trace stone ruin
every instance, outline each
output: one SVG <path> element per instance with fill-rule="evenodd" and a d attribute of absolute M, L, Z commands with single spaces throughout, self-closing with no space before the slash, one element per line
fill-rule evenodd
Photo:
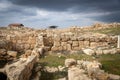
<path fill-rule="evenodd" d="M 32 73 L 32 70 L 35 64 L 39 58 L 38 57 L 42 55 L 44 52 L 51 51 L 78 51 L 83 50 L 83 52 L 89 55 L 98 54 L 107 54 L 111 53 L 111 55 L 114 51 L 114 54 L 120 52 L 120 37 L 119 37 L 116 35 L 108 35 L 90 32 L 87 31 L 91 30 L 102 29 L 107 25 L 97 25 L 92 27 L 86 28 L 75 28 L 77 27 L 65 29 L 52 29 L 38 30 L 27 28 L 17 29 L 13 29 L 7 28 L 4 30 L 0 30 L 0 64 L 3 62 L 5 62 L 1 68 L 0 66 L 0 78 L 3 77 L 3 79 L 1 80 L 29 80 L 30 77 Z M 24 54 L 22 54 L 21 58 L 17 58 L 18 55 L 22 53 L 26 53 Z M 111 24 L 110 24 L 106 26 L 108 27 L 107 28 L 111 27 Z M 120 24 L 114 24 L 114 27 L 117 27 L 115 26 Z M 118 41 L 118 45 L 117 43 Z"/>

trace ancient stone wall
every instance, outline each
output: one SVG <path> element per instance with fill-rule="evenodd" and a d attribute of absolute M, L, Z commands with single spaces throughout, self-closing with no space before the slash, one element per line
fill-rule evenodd
<path fill-rule="evenodd" d="M 49 36 L 45 35 L 47 36 L 39 35 L 39 39 L 37 39 L 37 44 L 38 42 L 37 46 L 39 47 L 43 46 L 41 47 L 45 46 L 43 47 L 49 47 L 51 51 L 56 51 L 67 50 L 71 51 L 69 50 L 81 50 L 83 48 L 89 48 L 87 47 L 93 48 L 97 47 L 101 47 L 105 46 L 103 47 L 114 46 L 114 48 L 117 44 L 117 36 L 111 36 L 100 34 L 90 34 L 92 33 L 78 35 L 70 32 L 66 32 L 68 33 L 55 34 L 55 33 L 50 36 L 48 33 Z"/>
<path fill-rule="evenodd" d="M 0 37 L 1 35 L 0 44 L 0 48 L 11 50 L 20 51 L 22 50 L 33 49 L 36 43 L 36 37 L 37 37 L 35 32 L 28 33 L 30 32 L 24 33 L 14 32 L 11 34 L 3 34 L 5 35 L 1 34 Z"/>
<path fill-rule="evenodd" d="M 90 47 L 108 46 L 117 46 L 117 37 L 115 36 L 111 36 L 103 34 L 94 33 L 90 32 L 87 31 L 92 30 L 115 27 L 119 25 L 120 25 L 120 24 L 115 23 L 113 24 L 96 24 L 90 27 L 81 28 L 76 27 L 64 29 L 52 29 L 36 30 L 30 29 L 28 28 L 16 30 L 13 29 L 13 30 L 10 29 L 3 32 L 1 29 L 0 34 L 0 48 L 11 50 L 19 51 L 22 50 L 34 49 L 34 47 L 41 48 L 39 47 L 44 47 L 48 49 L 49 50 L 55 51 L 58 50 L 79 50 L 83 48 Z"/>

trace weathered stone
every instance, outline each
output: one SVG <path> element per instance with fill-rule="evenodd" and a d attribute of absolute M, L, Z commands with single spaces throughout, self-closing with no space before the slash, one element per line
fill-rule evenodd
<path fill-rule="evenodd" d="M 72 44 L 74 42 L 72 41 L 67 41 L 68 44 Z"/>
<path fill-rule="evenodd" d="M 58 47 L 54 46 L 51 48 L 51 52 L 52 51 L 62 50 L 62 46 Z"/>
<path fill-rule="evenodd" d="M 95 51 L 96 55 L 100 55 L 103 54 L 103 51 L 99 49 L 98 49 Z"/>
<path fill-rule="evenodd" d="M 85 41 L 89 41 L 91 39 L 89 37 L 85 37 L 84 40 Z"/>
<path fill-rule="evenodd" d="M 83 52 L 88 55 L 94 55 L 95 53 L 95 51 L 91 49 L 83 49 Z"/>
<path fill-rule="evenodd" d="M 70 40 L 75 41 L 77 41 L 77 37 L 73 36 L 74 37 L 70 38 Z"/>
<path fill-rule="evenodd" d="M 80 50 L 80 47 L 72 47 L 72 50 Z"/>
<path fill-rule="evenodd" d="M 111 52 L 111 50 L 103 50 L 103 54 L 110 54 Z"/>
<path fill-rule="evenodd" d="M 58 70 L 60 71 L 64 71 L 65 67 L 62 66 L 58 66 Z"/>
<path fill-rule="evenodd" d="M 110 80 L 120 80 L 120 76 L 119 75 L 109 74 L 109 76 Z"/>
<path fill-rule="evenodd" d="M 71 67 L 73 68 L 69 68 L 68 73 L 68 80 L 92 80 L 84 73 L 86 72 L 82 69 L 80 69 L 76 67 Z"/>
<path fill-rule="evenodd" d="M 74 47 L 78 47 L 79 45 L 78 41 L 73 41 L 73 42 L 72 46 Z"/>
<path fill-rule="evenodd" d="M 55 41 L 54 44 L 54 46 L 59 47 L 61 45 L 60 42 Z"/>
<path fill-rule="evenodd" d="M 63 36 L 62 39 L 63 42 L 65 42 L 69 40 L 70 39 L 69 36 Z"/>
<path fill-rule="evenodd" d="M 25 54 L 24 53 L 22 57 L 27 58 L 32 54 L 32 50 L 27 50 L 26 49 Z"/>
<path fill-rule="evenodd" d="M 84 41 L 84 37 L 78 37 L 78 41 Z"/>
<path fill-rule="evenodd" d="M 24 44 L 24 48 L 27 50 L 28 49 L 30 49 L 30 45 L 28 44 Z"/>
<path fill-rule="evenodd" d="M 84 41 L 79 41 L 79 48 L 81 49 L 85 47 L 84 45 Z"/>
<path fill-rule="evenodd" d="M 118 35 L 117 47 L 118 48 L 120 48 L 120 35 Z"/>
<path fill-rule="evenodd" d="M 67 45 L 63 45 L 65 46 L 62 46 L 62 50 L 67 50 Z"/>
<path fill-rule="evenodd" d="M 84 41 L 84 45 L 85 47 L 89 47 L 90 45 L 89 41 Z"/>
<path fill-rule="evenodd" d="M 57 41 L 61 41 L 61 37 L 57 35 L 55 37 L 54 35 L 54 40 Z"/>
<path fill-rule="evenodd" d="M 59 78 L 61 79 L 57 79 L 60 80 L 68 80 L 65 78 Z"/>
<path fill-rule="evenodd" d="M 61 46 L 66 46 L 67 44 L 67 42 L 61 42 Z"/>
<path fill-rule="evenodd" d="M 90 38 L 90 42 L 95 42 L 95 38 L 91 37 Z"/>
<path fill-rule="evenodd" d="M 90 47 L 94 47 L 99 46 L 98 43 L 94 42 L 91 42 L 90 45 Z"/>
<path fill-rule="evenodd" d="M 30 56 L 25 60 L 22 58 L 18 61 L 12 64 L 7 65 L 6 68 L 6 73 L 9 80 L 29 80 L 32 72 L 33 66 L 36 62 L 36 56 L 32 55 L 33 56 Z"/>
<path fill-rule="evenodd" d="M 66 67 L 70 67 L 74 65 L 76 65 L 77 61 L 73 59 L 66 59 L 65 61 L 65 65 Z"/>
<path fill-rule="evenodd" d="M 95 79 L 100 80 L 109 80 L 109 75 L 108 74 L 103 72 L 98 71 L 94 74 L 95 76 L 94 75 Z"/>
<path fill-rule="evenodd" d="M 7 51 L 7 54 L 15 58 L 17 56 L 17 52 L 15 51 Z"/>
<path fill-rule="evenodd" d="M 0 49 L 0 55 L 6 55 L 7 53 L 6 49 Z"/>
<path fill-rule="evenodd" d="M 54 67 L 51 67 L 47 66 L 46 65 L 45 70 L 50 73 L 58 72 L 58 68 Z"/>
<path fill-rule="evenodd" d="M 71 50 L 72 48 L 71 49 L 71 44 L 67 44 L 67 50 Z"/>

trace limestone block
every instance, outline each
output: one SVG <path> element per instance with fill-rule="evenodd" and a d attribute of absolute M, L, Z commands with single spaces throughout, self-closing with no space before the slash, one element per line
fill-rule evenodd
<path fill-rule="evenodd" d="M 26 41 L 30 38 L 27 36 L 25 36 L 24 39 Z"/>
<path fill-rule="evenodd" d="M 21 44 L 22 42 L 23 41 L 19 39 L 18 41 L 17 39 L 17 43 Z"/>
<path fill-rule="evenodd" d="M 56 41 L 54 41 L 54 46 L 58 47 L 59 46 L 61 45 L 60 42 Z"/>
<path fill-rule="evenodd" d="M 69 68 L 68 71 L 68 80 L 93 80 L 91 79 L 86 75 L 84 70 L 82 69 L 77 68 L 79 67 L 71 67 L 73 68 Z"/>
<path fill-rule="evenodd" d="M 78 39 L 77 37 L 78 41 L 84 41 L 84 37 L 78 37 Z"/>
<path fill-rule="evenodd" d="M 106 41 L 108 42 L 111 42 L 112 40 L 112 38 L 110 37 L 106 37 Z"/>
<path fill-rule="evenodd" d="M 7 35 L 6 38 L 6 40 L 10 40 L 10 35 Z"/>
<path fill-rule="evenodd" d="M 29 49 L 30 49 L 30 44 L 25 44 L 24 47 L 26 50 Z"/>
<path fill-rule="evenodd" d="M 91 42 L 90 45 L 90 47 L 95 47 L 99 46 L 98 43 L 94 42 Z"/>
<path fill-rule="evenodd" d="M 79 47 L 80 49 L 86 46 L 84 46 L 84 41 L 79 41 Z"/>
<path fill-rule="evenodd" d="M 67 50 L 71 50 L 72 48 L 71 49 L 71 44 L 67 44 Z"/>
<path fill-rule="evenodd" d="M 91 49 L 83 49 L 83 52 L 88 55 L 94 55 L 95 53 L 95 51 Z"/>
<path fill-rule="evenodd" d="M 103 54 L 111 54 L 111 50 L 103 50 Z"/>
<path fill-rule="evenodd" d="M 77 41 L 78 40 L 76 36 L 72 36 L 74 37 L 71 37 L 72 42 L 73 41 Z"/>
<path fill-rule="evenodd" d="M 95 42 L 95 37 L 90 37 L 90 42 Z"/>
<path fill-rule="evenodd" d="M 107 42 L 103 42 L 102 45 L 103 46 L 107 46 L 109 44 Z"/>
<path fill-rule="evenodd" d="M 67 45 L 63 45 L 65 46 L 62 46 L 62 50 L 67 50 Z"/>
<path fill-rule="evenodd" d="M 65 61 L 65 65 L 66 67 L 70 67 L 77 64 L 77 61 L 76 60 L 71 58 L 72 59 L 66 59 Z"/>
<path fill-rule="evenodd" d="M 85 37 L 84 39 L 85 41 L 89 41 L 91 39 L 89 37 Z"/>
<path fill-rule="evenodd" d="M 72 47 L 78 47 L 79 46 L 79 42 L 77 41 L 73 41 Z"/>
<path fill-rule="evenodd" d="M 61 36 L 57 35 L 54 36 L 54 41 L 61 41 Z"/>
<path fill-rule="evenodd" d="M 98 49 L 95 51 L 96 55 L 100 55 L 103 54 L 103 50 L 99 49 Z"/>
<path fill-rule="evenodd" d="M 58 47 L 54 46 L 51 48 L 51 51 L 57 51 L 58 49 Z"/>
<path fill-rule="evenodd" d="M 80 49 L 79 45 L 78 47 L 72 47 L 72 50 L 80 50 Z"/>
<path fill-rule="evenodd" d="M 97 38 L 96 36 L 95 41 L 96 42 L 100 42 L 100 38 Z"/>
<path fill-rule="evenodd" d="M 6 55 L 7 53 L 6 49 L 0 49 L 0 55 Z"/>
<path fill-rule="evenodd" d="M 36 43 L 36 40 L 34 39 L 29 39 L 28 42 L 30 44 L 32 44 Z"/>
<path fill-rule="evenodd" d="M 7 54 L 15 58 L 17 56 L 17 52 L 15 51 L 7 51 Z"/>
<path fill-rule="evenodd" d="M 63 50 L 63 48 L 64 47 L 60 46 L 58 48 L 59 51 Z"/>
<path fill-rule="evenodd" d="M 67 42 L 61 42 L 61 46 L 66 46 L 67 44 Z"/>
<path fill-rule="evenodd" d="M 22 44 L 16 44 L 15 46 L 15 50 L 23 50 L 24 49 L 24 45 Z"/>
<path fill-rule="evenodd" d="M 66 42 L 67 41 L 70 39 L 68 36 L 62 36 L 62 41 Z"/>
<path fill-rule="evenodd" d="M 84 41 L 84 46 L 90 46 L 90 42 L 88 41 Z"/>
<path fill-rule="evenodd" d="M 105 42 L 105 37 L 100 37 L 99 40 L 100 38 L 100 42 Z"/>
<path fill-rule="evenodd" d="M 120 80 L 120 76 L 119 75 L 109 74 L 109 76 L 110 80 Z"/>
<path fill-rule="evenodd" d="M 67 41 L 68 44 L 72 44 L 74 42 L 72 41 Z"/>

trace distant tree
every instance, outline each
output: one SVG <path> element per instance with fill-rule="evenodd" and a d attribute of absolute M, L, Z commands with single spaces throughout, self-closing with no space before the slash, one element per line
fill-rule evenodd
<path fill-rule="evenodd" d="M 52 25 L 54 26 L 50 26 L 47 28 L 54 29 L 58 27 L 59 26 L 56 26 Z"/>

